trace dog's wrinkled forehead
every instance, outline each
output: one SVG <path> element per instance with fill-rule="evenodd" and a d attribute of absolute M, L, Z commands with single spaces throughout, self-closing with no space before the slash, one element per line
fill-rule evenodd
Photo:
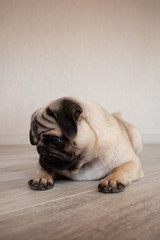
<path fill-rule="evenodd" d="M 30 140 L 31 144 L 35 145 L 38 144 L 39 140 L 40 140 L 40 136 L 48 131 L 52 131 L 55 135 L 61 132 L 61 134 L 62 134 L 68 138 L 72 139 L 76 136 L 77 132 L 77 121 L 79 117 L 79 116 L 82 112 L 82 109 L 80 105 L 76 102 L 72 100 L 65 98 L 61 99 L 59 99 L 50 103 L 45 107 L 38 110 L 32 115 L 31 123 L 30 136 Z"/>
<path fill-rule="evenodd" d="M 31 144 L 35 145 L 38 144 L 39 141 L 41 136 L 44 134 L 55 134 L 58 136 L 61 132 L 60 128 L 56 121 L 53 117 L 51 117 L 46 114 L 46 110 L 44 108 L 37 110 L 32 116 L 31 121 L 30 136 L 30 140 Z"/>

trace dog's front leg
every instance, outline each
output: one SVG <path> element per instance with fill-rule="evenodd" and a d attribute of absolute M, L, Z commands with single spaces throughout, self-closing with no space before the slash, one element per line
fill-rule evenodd
<path fill-rule="evenodd" d="M 28 181 L 28 185 L 32 188 L 30 189 L 42 191 L 43 190 L 47 190 L 53 188 L 54 184 L 54 173 L 53 171 L 51 172 L 50 173 L 45 170 L 38 164 L 38 168 L 36 173 L 35 176 L 31 177 L 33 178 Z"/>
<path fill-rule="evenodd" d="M 120 192 L 124 190 L 126 185 L 127 185 L 133 181 L 137 180 L 143 177 L 144 175 L 139 158 L 138 157 L 134 160 L 124 163 L 121 165 L 113 169 L 109 175 L 100 181 L 100 184 L 98 185 L 98 189 L 100 192 L 109 193 L 116 193 Z"/>

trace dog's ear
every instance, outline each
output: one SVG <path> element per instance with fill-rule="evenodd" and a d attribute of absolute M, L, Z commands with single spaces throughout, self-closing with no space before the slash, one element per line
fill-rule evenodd
<path fill-rule="evenodd" d="M 77 133 L 77 121 L 79 117 L 79 116 L 82 112 L 82 108 L 75 102 L 71 100 L 65 99 L 61 102 L 61 106 L 59 110 L 53 112 L 52 110 L 48 108 L 47 110 L 47 114 L 55 118 L 61 129 L 63 134 L 68 138 L 72 138 L 71 139 L 75 137 Z"/>
<path fill-rule="evenodd" d="M 31 144 L 33 145 L 37 145 L 37 144 L 39 141 L 39 135 L 37 129 L 37 123 L 34 115 L 36 114 L 33 114 L 31 120 L 31 124 L 30 131 L 29 135 Z"/>

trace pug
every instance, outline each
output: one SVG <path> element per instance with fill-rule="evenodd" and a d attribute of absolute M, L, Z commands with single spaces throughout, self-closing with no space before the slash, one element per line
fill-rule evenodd
<path fill-rule="evenodd" d="M 64 97 L 53 101 L 44 107 L 40 108 L 33 114 L 31 120 L 30 139 L 31 145 L 36 145 L 39 156 L 39 161 L 36 174 L 28 183 L 32 190 L 45 190 L 50 189 L 54 186 L 54 182 L 57 176 L 64 176 L 73 180 L 100 180 L 98 187 L 98 191 L 105 193 L 117 193 L 123 191 L 128 184 L 142 178 L 144 174 L 138 154 L 142 152 L 143 146 L 142 137 L 138 129 L 133 125 L 127 122 L 122 119 L 121 113 L 110 114 L 101 106 L 93 101 L 81 98 Z"/>

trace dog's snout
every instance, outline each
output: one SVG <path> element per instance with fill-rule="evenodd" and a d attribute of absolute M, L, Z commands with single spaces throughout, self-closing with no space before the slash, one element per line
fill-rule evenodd
<path fill-rule="evenodd" d="M 53 169 L 58 170 L 75 169 L 76 165 L 80 158 L 80 154 L 76 156 L 75 151 L 69 153 L 69 152 L 60 151 L 50 146 L 44 145 L 41 141 L 37 146 L 37 152 L 38 152 L 40 156 L 39 158 L 39 162 L 42 168 L 49 170 Z"/>
<path fill-rule="evenodd" d="M 47 155 L 47 152 L 44 148 L 40 147 L 41 148 L 37 148 L 38 153 L 43 157 Z"/>

